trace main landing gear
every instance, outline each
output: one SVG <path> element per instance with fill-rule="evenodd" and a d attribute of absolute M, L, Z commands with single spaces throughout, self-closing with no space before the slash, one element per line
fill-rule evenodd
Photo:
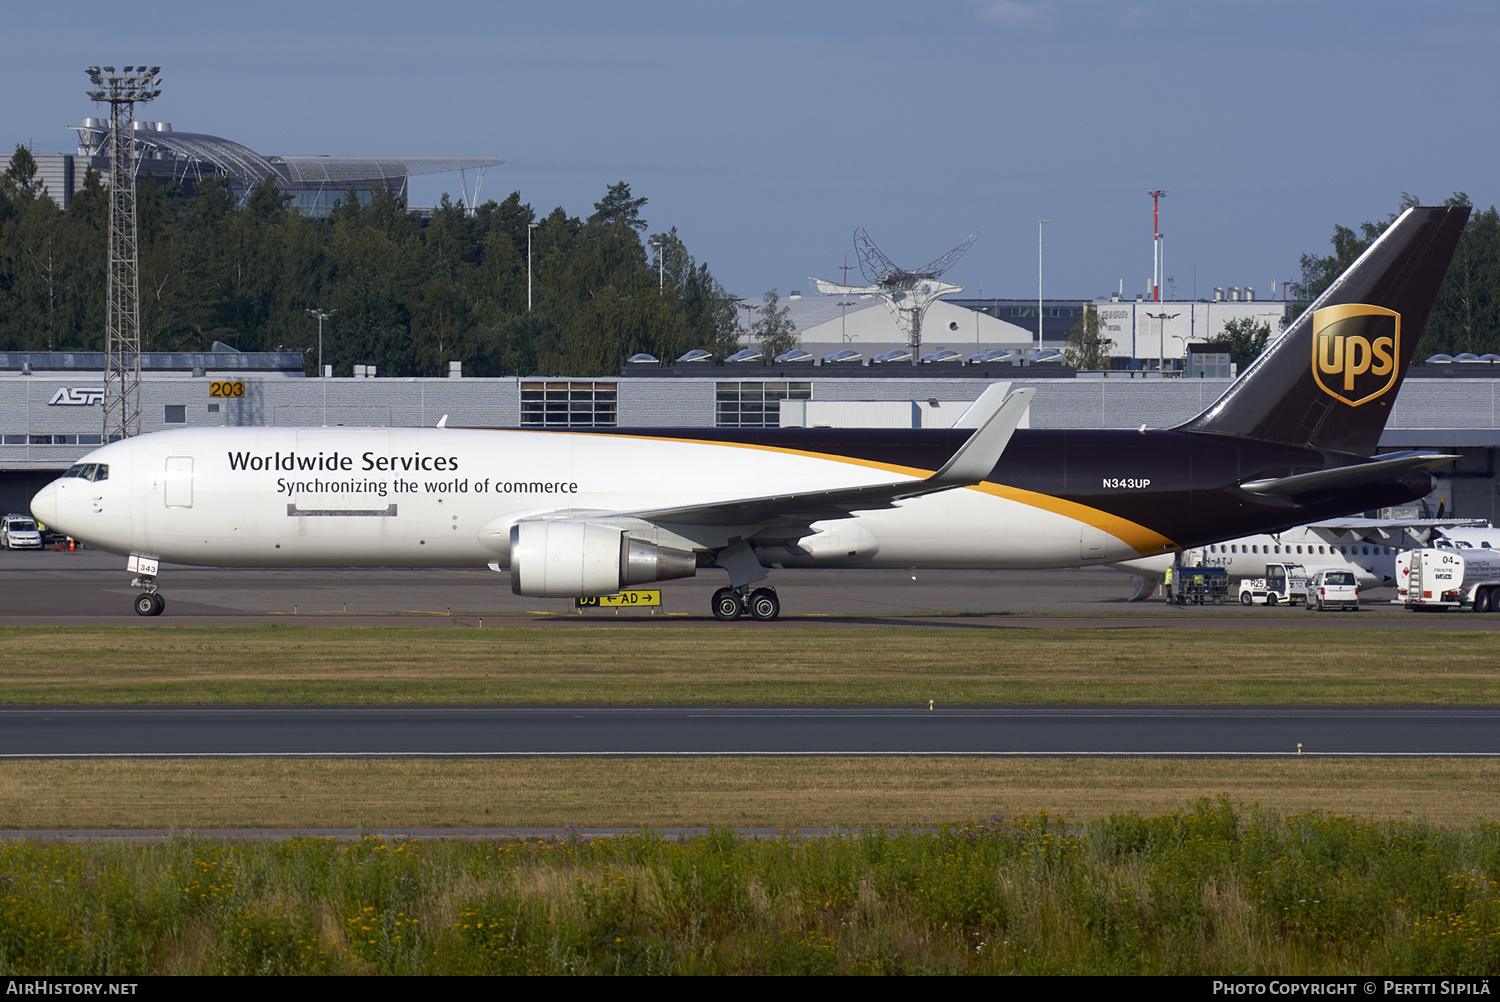
<path fill-rule="evenodd" d="M 744 592 L 727 586 L 716 591 L 712 600 L 712 611 L 715 618 L 721 621 L 731 621 L 739 619 L 748 612 L 751 618 L 758 621 L 772 621 L 778 618 L 780 609 L 779 600 L 774 589 L 767 587 L 756 589 L 745 596 Z"/>
<path fill-rule="evenodd" d="M 779 616 L 780 606 L 775 590 L 769 586 L 751 590 L 751 584 L 765 579 L 767 574 L 756 553 L 746 541 L 740 540 L 714 554 L 715 563 L 730 574 L 730 586 L 716 591 L 712 600 L 712 611 L 715 618 L 721 621 L 735 621 L 748 612 L 752 619 L 759 621 L 773 621 Z"/>

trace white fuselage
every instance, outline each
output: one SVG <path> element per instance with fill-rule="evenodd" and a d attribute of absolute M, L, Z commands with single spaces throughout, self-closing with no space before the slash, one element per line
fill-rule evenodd
<path fill-rule="evenodd" d="M 1361 588 L 1391 583 L 1395 578 L 1395 548 L 1367 543 L 1351 532 L 1340 535 L 1332 542 L 1316 529 L 1300 527 L 1278 533 L 1249 536 L 1182 551 L 1180 561 L 1183 566 L 1223 567 L 1232 579 L 1265 578 L 1267 563 L 1293 563 L 1303 565 L 1311 576 L 1324 569 L 1353 571 Z M 1159 580 L 1174 563 L 1174 554 L 1162 554 L 1148 557 L 1116 562 L 1115 567 Z"/>
<path fill-rule="evenodd" d="M 628 513 L 923 478 L 926 471 L 763 447 L 632 435 L 425 428 L 214 428 L 155 433 L 106 445 L 79 462 L 108 465 L 108 479 L 61 478 L 39 493 L 32 506 L 38 519 L 103 549 L 179 563 L 230 566 L 473 566 L 509 564 L 510 526 L 529 517 Z M 1136 549 L 1098 527 L 981 485 L 899 501 L 896 506 L 813 524 L 814 533 L 760 549 L 766 564 L 785 566 L 950 567 L 1046 567 L 1101 563 L 1140 555 Z M 657 519 L 670 544 L 712 551 L 751 535 L 760 526 L 674 525 Z"/>

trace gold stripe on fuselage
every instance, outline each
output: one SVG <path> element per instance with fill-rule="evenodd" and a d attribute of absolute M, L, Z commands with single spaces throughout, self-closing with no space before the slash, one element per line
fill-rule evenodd
<path fill-rule="evenodd" d="M 1142 556 L 1174 551 L 1180 548 L 1174 541 L 1153 530 L 1118 515 L 1069 500 L 989 481 L 965 488 L 1053 513 L 1096 528 L 1115 536 Z M 626 438 L 639 440 L 739 448 L 830 461 L 922 479 L 929 477 L 936 471 L 871 460 L 755 443 L 709 440 L 681 437 L 575 431 L 565 433 L 607 438 Z M 538 430 L 538 434 L 555 434 L 559 432 Z"/>

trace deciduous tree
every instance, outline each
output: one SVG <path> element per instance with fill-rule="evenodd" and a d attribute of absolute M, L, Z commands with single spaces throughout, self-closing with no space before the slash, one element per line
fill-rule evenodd
<path fill-rule="evenodd" d="M 1227 348 L 1231 356 L 1231 361 L 1242 371 L 1265 351 L 1271 335 L 1270 325 L 1265 322 L 1257 323 L 1253 317 L 1241 317 L 1226 322 L 1220 332 L 1206 339 L 1208 343 L 1221 345 Z"/>
<path fill-rule="evenodd" d="M 780 306 L 777 290 L 773 288 L 765 294 L 756 320 L 751 328 L 751 337 L 761 348 L 764 363 L 769 364 L 779 355 L 796 347 L 798 333 L 790 317 L 790 308 Z"/>
<path fill-rule="evenodd" d="M 1113 340 L 1105 336 L 1106 325 L 1102 321 L 1096 308 L 1090 304 L 1085 306 L 1083 316 L 1071 329 L 1067 343 L 1063 350 L 1064 358 L 1067 364 L 1078 370 L 1101 370 L 1110 368 L 1109 349 L 1116 345 Z"/>

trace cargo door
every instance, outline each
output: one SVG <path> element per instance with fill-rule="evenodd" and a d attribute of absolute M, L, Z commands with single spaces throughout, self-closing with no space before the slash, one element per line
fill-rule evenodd
<path fill-rule="evenodd" d="M 1104 561 L 1107 557 L 1107 535 L 1104 530 L 1088 524 L 1081 524 L 1080 557 L 1082 562 L 1087 563 Z"/>
<path fill-rule="evenodd" d="M 166 462 L 165 489 L 165 506 L 171 508 L 191 508 L 193 504 L 193 457 L 167 457 Z"/>

